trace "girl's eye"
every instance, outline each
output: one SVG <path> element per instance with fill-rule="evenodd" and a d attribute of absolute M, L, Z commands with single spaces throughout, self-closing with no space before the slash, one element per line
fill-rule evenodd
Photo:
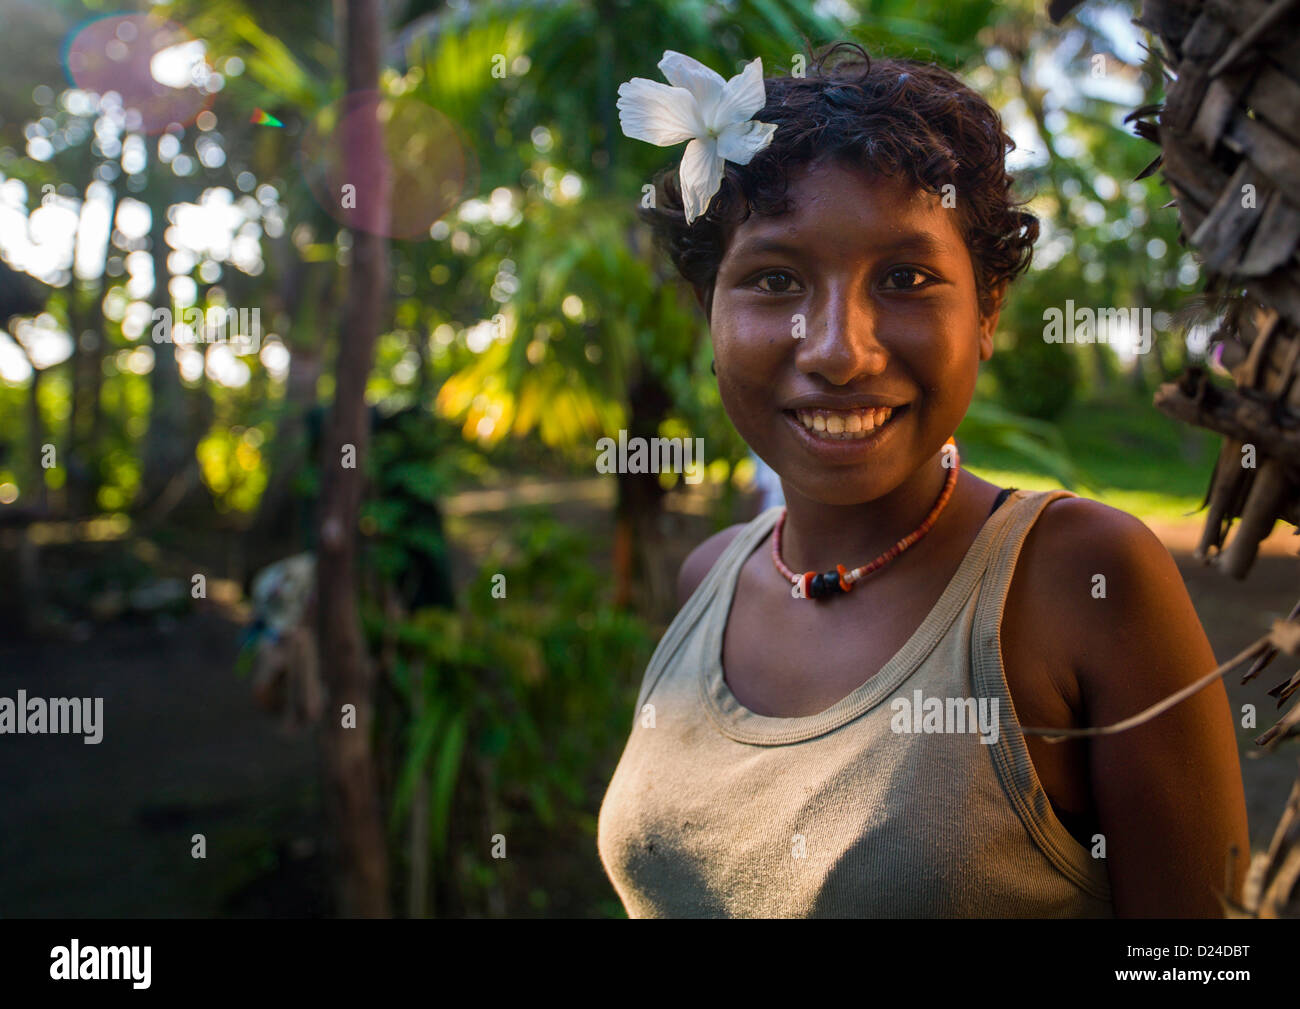
<path fill-rule="evenodd" d="M 886 284 L 886 289 L 895 290 L 913 290 L 927 286 L 932 278 L 918 269 L 909 267 L 901 267 L 890 270 L 886 277 L 886 281 L 894 281 Z"/>
<path fill-rule="evenodd" d="M 761 275 L 757 279 L 759 289 L 773 294 L 789 293 L 797 286 L 797 282 L 789 272 L 779 271 L 770 271 Z"/>

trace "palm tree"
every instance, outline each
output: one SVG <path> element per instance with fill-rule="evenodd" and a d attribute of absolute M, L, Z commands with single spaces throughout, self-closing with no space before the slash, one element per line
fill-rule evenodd
<path fill-rule="evenodd" d="M 446 383 L 438 398 L 442 410 L 464 421 L 466 433 L 488 442 L 537 430 L 544 442 L 593 464 L 596 440 L 603 436 L 655 437 L 670 414 L 687 412 L 700 366 L 703 321 L 644 239 L 632 215 L 645 186 L 674 153 L 624 141 L 615 108 L 617 85 L 630 77 L 651 75 L 665 48 L 679 48 L 730 76 L 741 63 L 761 54 L 767 67 L 790 62 L 808 36 L 822 42 L 842 33 L 839 24 L 787 0 L 741 0 L 728 8 L 683 3 L 575 0 L 561 3 L 496 3 L 458 14 L 445 12 L 412 24 L 403 35 L 408 60 L 424 70 L 418 95 L 459 120 L 469 136 L 492 146 L 491 160 L 484 156 L 482 193 L 502 186 L 521 193 L 520 220 L 507 237 L 517 282 L 515 295 L 500 306 L 484 300 L 484 317 L 503 316 L 502 339 Z M 662 611 L 669 602 L 671 581 L 657 562 L 663 490 L 657 475 L 620 473 L 618 479 L 614 561 L 618 601 L 628 603 L 639 580 L 650 608 Z M 496 79 L 487 72 L 494 62 L 507 71 Z M 736 454 L 740 445 L 733 437 L 724 448 Z M 487 436 L 479 424 L 486 416 L 492 421 Z"/>

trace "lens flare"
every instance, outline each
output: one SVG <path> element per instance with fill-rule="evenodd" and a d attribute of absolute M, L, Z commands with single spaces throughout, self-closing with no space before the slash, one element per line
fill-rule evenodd
<path fill-rule="evenodd" d="M 472 152 L 451 119 L 415 96 L 388 97 L 376 91 L 358 91 L 347 95 L 318 112 L 304 130 L 299 162 L 307 183 L 325 211 L 349 228 L 399 239 L 427 237 L 430 225 L 457 204 L 471 187 L 476 168 Z M 357 152 L 380 150 L 380 157 L 357 156 Z"/>
<path fill-rule="evenodd" d="M 130 129 L 150 134 L 165 131 L 171 124 L 188 125 L 211 103 L 220 81 L 207 63 L 204 45 L 177 23 L 146 15 L 134 14 L 99 18 L 79 27 L 70 36 L 64 52 L 65 69 L 71 82 L 80 89 L 103 96 L 113 92 L 120 96 L 123 109 L 139 114 L 139 123 L 127 123 Z"/>

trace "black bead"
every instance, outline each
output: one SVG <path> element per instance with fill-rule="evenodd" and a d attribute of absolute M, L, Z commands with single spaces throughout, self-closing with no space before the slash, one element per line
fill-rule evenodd
<path fill-rule="evenodd" d="M 827 595 L 841 594 L 844 590 L 840 587 L 838 570 L 826 572 L 822 577 L 827 588 Z"/>
<path fill-rule="evenodd" d="M 823 575 L 817 574 L 810 580 L 809 593 L 813 598 L 822 598 L 828 594 L 825 585 Z"/>

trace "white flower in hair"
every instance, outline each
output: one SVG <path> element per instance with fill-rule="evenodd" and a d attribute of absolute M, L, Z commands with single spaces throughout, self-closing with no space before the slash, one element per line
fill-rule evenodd
<path fill-rule="evenodd" d="M 721 184 L 725 160 L 743 166 L 770 144 L 777 126 L 750 119 L 766 104 L 761 58 L 754 59 L 729 81 L 691 57 L 668 50 L 658 65 L 669 85 L 637 77 L 619 86 L 617 106 L 623 131 L 628 137 L 667 147 L 688 140 L 679 171 L 687 225 L 704 213 Z"/>

